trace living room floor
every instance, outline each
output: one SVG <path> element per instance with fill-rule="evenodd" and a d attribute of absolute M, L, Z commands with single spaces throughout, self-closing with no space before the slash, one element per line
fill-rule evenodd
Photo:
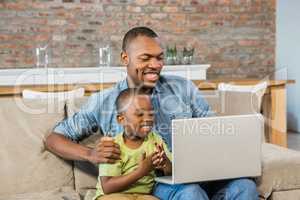
<path fill-rule="evenodd" d="M 292 149 L 300 151 L 300 133 L 292 132 L 288 132 L 288 146 L 291 150 Z"/>

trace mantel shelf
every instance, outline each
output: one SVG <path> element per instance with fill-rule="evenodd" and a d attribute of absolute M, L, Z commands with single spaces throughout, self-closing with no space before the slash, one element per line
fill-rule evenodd
<path fill-rule="evenodd" d="M 117 82 L 126 78 L 126 67 L 114 66 L 116 67 L 91 67 L 69 68 L 47 68 L 13 69 L 6 69 L 0 70 L 0 86 L 12 86 L 33 85 L 66 84 L 75 84 L 98 83 L 113 83 Z M 211 66 L 208 64 L 200 64 L 198 65 L 172 65 L 163 67 L 162 74 L 169 74 L 181 76 L 187 78 L 191 80 L 206 80 L 206 70 Z"/>

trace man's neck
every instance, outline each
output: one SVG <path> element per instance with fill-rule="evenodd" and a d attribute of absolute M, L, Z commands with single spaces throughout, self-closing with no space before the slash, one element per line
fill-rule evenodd
<path fill-rule="evenodd" d="M 127 77 L 127 83 L 129 88 L 141 88 L 141 91 L 147 94 L 152 94 L 153 90 L 153 88 L 146 87 L 142 87 L 141 85 L 135 83 Z"/>

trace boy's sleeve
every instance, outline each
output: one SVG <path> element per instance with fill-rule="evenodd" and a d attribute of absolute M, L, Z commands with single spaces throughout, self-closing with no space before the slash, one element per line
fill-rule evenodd
<path fill-rule="evenodd" d="M 100 164 L 99 167 L 99 176 L 120 176 L 121 174 L 121 165 L 122 167 L 121 161 L 118 161 L 114 164 Z"/>

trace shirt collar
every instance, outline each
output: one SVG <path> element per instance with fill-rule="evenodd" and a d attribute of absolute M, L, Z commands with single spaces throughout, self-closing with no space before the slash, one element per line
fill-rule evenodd
<path fill-rule="evenodd" d="M 127 79 L 125 79 L 123 80 L 118 83 L 118 87 L 120 91 L 122 91 L 128 88 L 128 86 Z"/>
<path fill-rule="evenodd" d="M 120 81 L 118 85 L 119 90 L 122 91 L 126 89 L 128 89 L 128 84 L 127 79 L 123 79 L 125 80 Z M 156 84 L 153 90 L 153 92 L 160 93 L 162 85 L 161 80 L 161 79 L 160 77 Z"/>

